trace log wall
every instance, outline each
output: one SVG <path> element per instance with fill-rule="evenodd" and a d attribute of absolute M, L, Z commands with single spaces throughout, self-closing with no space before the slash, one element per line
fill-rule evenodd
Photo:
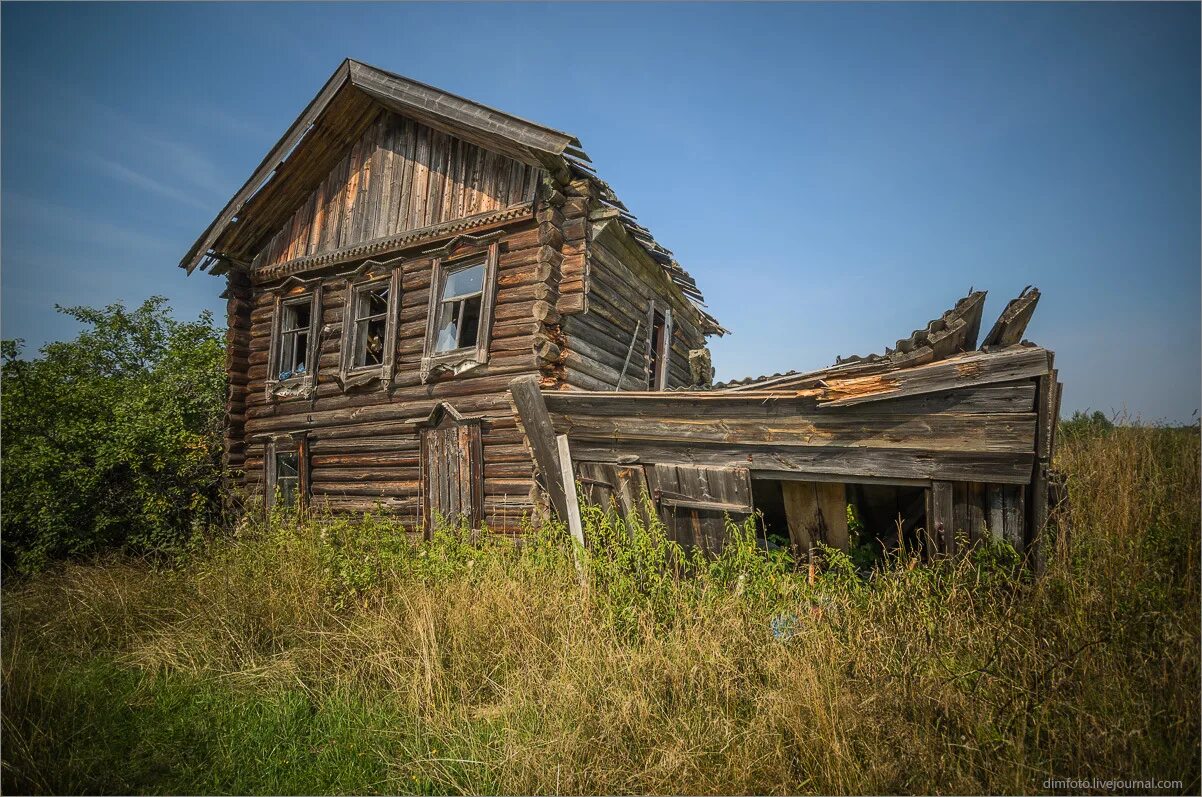
<path fill-rule="evenodd" d="M 570 299 L 560 302 L 582 310 L 565 315 L 561 324 L 566 346 L 564 357 L 564 384 L 585 390 L 613 390 L 618 384 L 633 336 L 634 347 L 621 384 L 621 390 L 644 390 L 648 388 L 648 341 L 650 333 L 648 309 L 652 300 L 660 310 L 671 308 L 672 334 L 666 387 L 687 387 L 691 382 L 688 352 L 706 345 L 697 311 L 670 282 L 660 266 L 637 247 L 615 220 L 588 225 L 587 260 L 572 263 L 572 270 L 566 273 L 561 295 L 582 297 L 573 306 Z M 582 222 L 579 234 L 586 233 Z"/>
<path fill-rule="evenodd" d="M 545 326 L 536 317 L 537 296 L 546 281 L 540 231 L 533 219 L 508 227 L 500 239 L 496 295 L 488 363 L 461 374 L 434 374 L 429 384 L 422 384 L 419 373 L 423 351 L 433 258 L 418 252 L 400 253 L 404 258 L 396 328 L 396 370 L 391 385 L 374 381 L 361 388 L 344 389 L 337 380 L 347 279 L 333 275 L 323 280 L 318 369 L 315 391 L 307 398 L 268 397 L 266 390 L 276 284 L 258 285 L 249 315 L 245 402 L 245 485 L 252 490 L 263 490 L 268 438 L 306 432 L 309 443 L 312 504 L 335 510 L 361 512 L 381 507 L 414 524 L 421 519 L 420 428 L 415 424 L 444 400 L 465 416 L 484 419 L 481 430 L 483 457 L 483 520 L 494 530 L 515 531 L 524 513 L 532 511 L 533 465 L 511 412 L 506 392 L 509 381 L 521 373 L 540 374 L 535 348 Z M 300 295 L 313 289 L 313 283 L 286 288 L 285 295 Z"/>

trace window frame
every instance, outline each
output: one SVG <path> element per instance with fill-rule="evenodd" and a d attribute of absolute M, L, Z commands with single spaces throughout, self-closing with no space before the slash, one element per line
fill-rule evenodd
<path fill-rule="evenodd" d="M 320 351 L 319 339 L 321 328 L 321 284 L 307 291 L 301 290 L 290 295 L 282 286 L 276 293 L 273 311 L 272 329 L 267 376 L 265 380 L 266 393 L 269 400 L 283 398 L 301 398 L 311 393 L 316 384 Z M 299 376 L 294 374 L 284 379 L 278 378 L 282 359 L 285 334 L 293 334 L 301 329 L 285 331 L 282 327 L 286 308 L 303 305 L 308 300 L 310 313 L 305 356 L 306 372 Z"/>
<path fill-rule="evenodd" d="M 421 376 L 424 384 L 435 370 L 450 370 L 456 373 L 487 363 L 491 340 L 493 315 L 496 301 L 498 264 L 500 244 L 494 240 L 486 245 L 473 247 L 470 251 L 450 257 L 436 257 L 432 263 L 423 357 L 421 365 Z M 475 344 L 440 352 L 435 350 L 437 333 L 436 326 L 437 314 L 444 301 L 443 295 L 447 276 L 454 272 L 480 263 L 484 265 L 481 292 L 481 305 Z"/>
<path fill-rule="evenodd" d="M 369 272 L 360 278 L 348 277 L 346 283 L 341 337 L 339 378 L 344 389 L 377 380 L 390 382 L 395 372 L 397 327 L 402 286 L 402 269 L 398 266 L 383 274 Z M 360 320 L 357 316 L 358 299 L 362 293 L 387 284 L 389 292 L 385 317 L 384 348 L 382 363 L 376 365 L 354 366 L 354 358 Z"/>
<path fill-rule="evenodd" d="M 645 351 L 645 375 L 648 391 L 664 391 L 668 383 L 672 345 L 673 323 L 671 307 L 664 305 L 661 309 L 653 298 L 649 303 L 647 318 L 647 335 Z M 657 314 L 663 318 L 663 335 L 660 347 L 655 353 L 658 368 L 653 374 L 652 367 L 652 353 L 655 335 L 655 318 Z"/>
<path fill-rule="evenodd" d="M 309 444 L 307 433 L 302 432 L 288 437 L 270 439 L 267 444 L 264 458 L 265 478 L 265 510 L 270 513 L 275 507 L 276 490 L 279 483 L 278 458 L 290 454 L 296 456 L 296 485 L 293 504 L 287 508 L 299 511 L 308 508 L 310 501 L 311 480 L 309 470 Z"/>

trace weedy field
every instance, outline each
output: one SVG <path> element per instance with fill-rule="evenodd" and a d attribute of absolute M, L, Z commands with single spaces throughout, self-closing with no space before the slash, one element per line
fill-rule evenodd
<path fill-rule="evenodd" d="M 1037 582 L 1018 569 L 1012 549 L 992 546 L 930 567 L 897 555 L 863 579 L 845 557 L 829 551 L 813 575 L 779 554 L 764 554 L 745 531 L 720 559 L 683 561 L 654 528 L 628 535 L 595 510 L 585 521 L 596 550 L 585 564 L 583 586 L 561 529 L 533 532 L 520 549 L 501 539 L 475 545 L 453 529 L 417 546 L 386 521 L 274 521 L 215 536 L 173 566 L 118 559 L 68 565 L 6 586 L 3 595 L 3 792 L 466 793 L 1048 793 L 1048 778 L 1179 781 L 1168 791 L 1199 792 L 1199 436 L 1197 430 L 1122 427 L 1065 432 L 1055 464 L 1069 475 L 1072 540 L 1050 557 L 1047 576 Z"/>

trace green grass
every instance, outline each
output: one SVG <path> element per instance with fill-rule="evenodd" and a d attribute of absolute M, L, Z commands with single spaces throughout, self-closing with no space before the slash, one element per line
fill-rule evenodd
<path fill-rule="evenodd" d="M 477 546 L 453 529 L 417 545 L 388 522 L 331 520 L 244 525 L 170 568 L 119 558 L 67 565 L 4 588 L 2 785 L 5 792 L 312 793 L 1044 793 L 1047 778 L 1177 779 L 1180 793 L 1199 790 L 1199 443 L 1197 431 L 1123 427 L 1070 434 L 1062 440 L 1057 464 L 1070 475 L 1072 545 L 1052 551 L 1046 577 L 1036 582 L 1016 571 L 1011 551 L 997 546 L 929 567 L 897 556 L 861 580 L 845 556 L 827 554 L 814 580 L 782 555 L 764 556 L 745 533 L 716 561 L 686 558 L 653 528 L 627 533 L 597 511 L 586 513 L 586 533 L 593 545 L 583 586 L 561 530 L 534 532 L 522 547 L 490 537 Z"/>

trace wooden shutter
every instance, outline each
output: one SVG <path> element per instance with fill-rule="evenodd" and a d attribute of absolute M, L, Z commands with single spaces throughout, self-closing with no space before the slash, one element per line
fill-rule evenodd
<path fill-rule="evenodd" d="M 649 492 L 646 475 L 643 466 L 582 462 L 577 465 L 577 475 L 583 491 L 580 497 L 583 501 L 608 510 L 612 507 L 624 518 L 636 514 L 645 524 L 648 520 L 644 498 Z"/>
<path fill-rule="evenodd" d="M 733 522 L 741 524 L 753 510 L 749 471 L 745 468 L 711 467 L 657 464 L 647 472 L 651 489 L 669 536 L 683 546 L 697 546 L 710 553 L 719 553 L 724 548 L 727 537 L 725 518 L 728 514 Z"/>
<path fill-rule="evenodd" d="M 478 423 L 457 423 L 448 413 L 437 426 L 422 430 L 421 441 L 423 516 L 427 537 L 431 534 L 436 520 L 441 517 L 446 522 L 457 523 L 465 518 L 472 528 L 477 528 L 482 521 L 483 499 L 483 467 L 480 428 Z"/>

